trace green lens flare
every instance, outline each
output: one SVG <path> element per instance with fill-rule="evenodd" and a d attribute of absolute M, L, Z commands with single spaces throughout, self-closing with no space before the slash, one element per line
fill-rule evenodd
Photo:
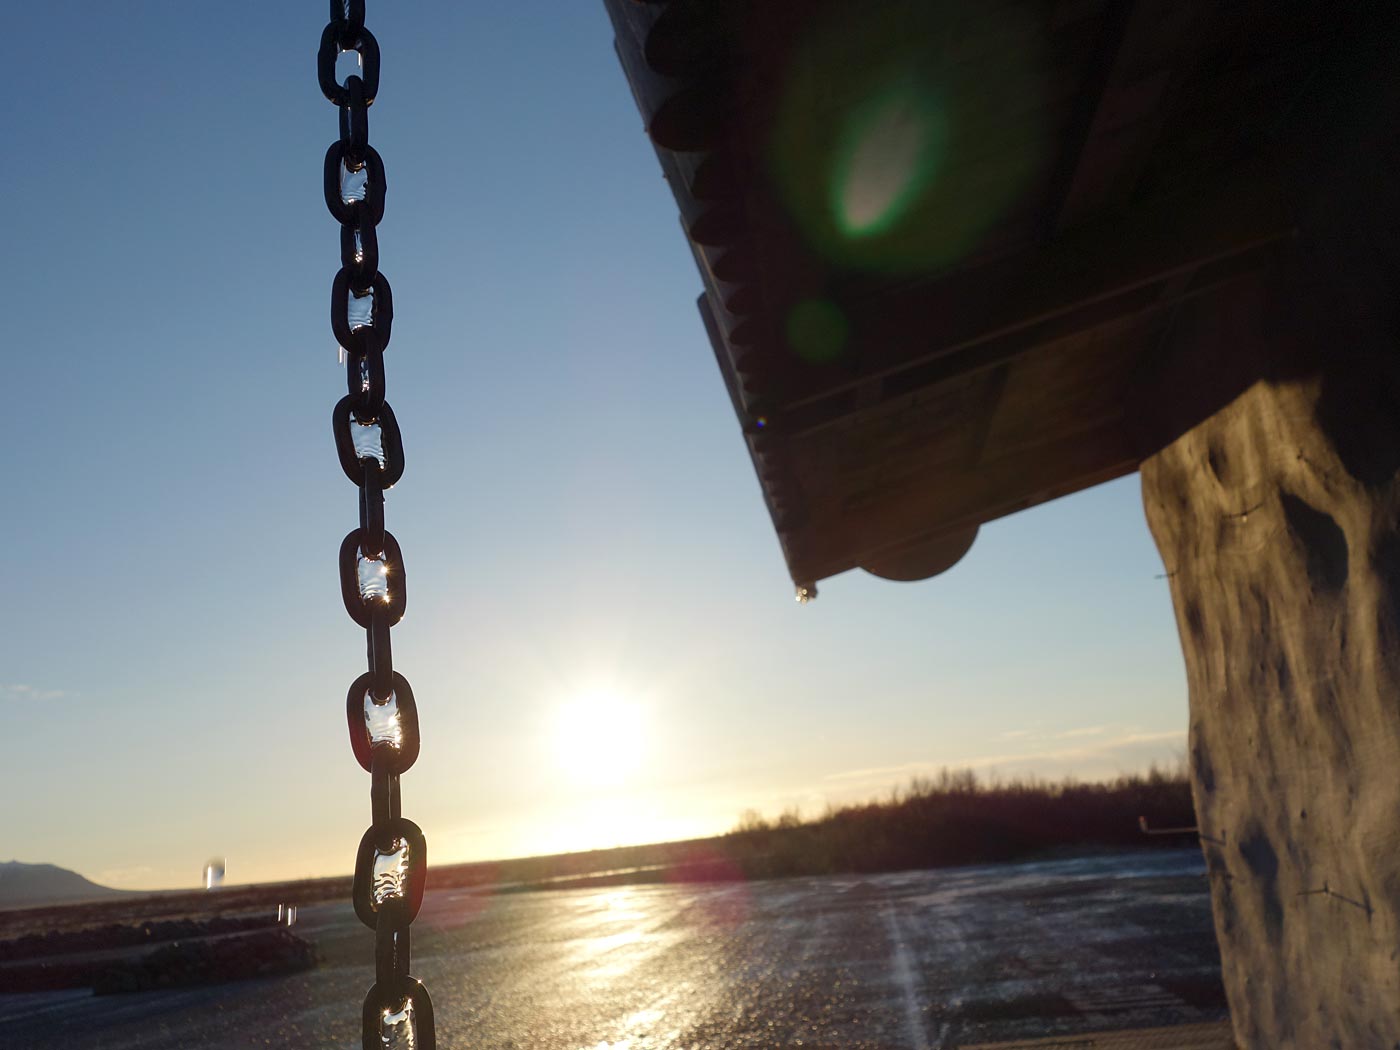
<path fill-rule="evenodd" d="M 777 197 L 812 250 L 837 267 L 911 275 L 935 275 L 974 255 L 1001 223 L 1014 215 L 1045 169 L 1053 117 L 1045 88 L 1042 34 L 1027 5 L 977 5 L 955 0 L 868 0 L 860 5 L 831 5 L 810 20 L 782 73 L 777 105 L 765 149 L 768 171 Z"/>
<path fill-rule="evenodd" d="M 839 307 L 829 301 L 817 299 L 801 302 L 791 310 L 787 318 L 786 331 L 790 347 L 800 358 L 811 363 L 827 363 L 840 357 L 844 350 L 850 333 L 849 321 Z"/>
<path fill-rule="evenodd" d="M 853 112 L 837 148 L 831 188 L 830 207 L 843 234 L 855 238 L 877 235 L 890 230 L 909 210 L 936 176 L 947 143 L 947 124 L 930 94 L 908 85 L 889 90 Z"/>

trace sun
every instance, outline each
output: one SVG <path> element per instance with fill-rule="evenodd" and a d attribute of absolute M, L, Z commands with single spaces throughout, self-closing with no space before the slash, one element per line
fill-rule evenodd
<path fill-rule="evenodd" d="M 643 715 L 639 705 L 610 690 L 594 690 L 577 695 L 559 709 L 555 724 L 555 744 L 558 761 L 562 769 L 579 782 L 600 785 L 616 785 L 628 780 L 636 773 L 644 757 L 645 736 Z"/>

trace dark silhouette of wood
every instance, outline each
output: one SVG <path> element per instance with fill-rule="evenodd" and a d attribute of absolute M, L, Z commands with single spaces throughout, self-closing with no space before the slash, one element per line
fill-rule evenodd
<path fill-rule="evenodd" d="M 1135 392 L 1162 364 L 1156 358 L 1179 307 L 1274 267 L 1298 232 L 1294 189 L 1287 180 L 1289 116 L 1301 112 L 1325 59 L 1366 11 L 1333 18 L 1319 3 L 1218 5 L 1199 0 L 1031 0 L 987 7 L 945 3 L 694 0 L 605 0 L 616 29 L 618 54 L 672 190 L 706 290 L 701 310 L 795 582 L 806 584 L 857 566 L 900 580 L 938 573 L 957 561 L 986 521 L 1130 472 L 1173 435 L 1142 434 Z M 894 269 L 847 260 L 817 244 L 773 174 L 784 85 L 806 83 L 823 119 L 840 121 L 851 87 L 810 64 L 804 41 L 821 32 L 856 36 L 883 24 L 911 67 L 953 84 L 949 105 L 973 112 L 963 145 L 983 153 L 946 158 L 947 174 L 995 169 L 1033 128 L 1040 157 L 1019 193 L 976 240 L 951 259 Z M 833 305 L 849 328 L 837 355 L 815 363 L 794 350 L 787 326 L 796 306 L 814 298 Z M 1027 62 L 1035 69 L 1020 98 L 1003 99 L 1012 72 Z M 1233 393 L 1223 388 L 1210 392 L 1217 408 Z"/>
<path fill-rule="evenodd" d="M 1141 469 L 1148 520 L 1167 569 L 1190 682 L 1192 779 L 1236 1039 L 1247 1048 L 1400 1047 L 1400 372 L 1400 7 L 1391 3 L 1252 0 L 1012 0 L 992 5 L 710 0 L 605 0 L 618 32 L 618 51 L 672 189 L 705 287 L 700 310 L 795 582 L 803 585 L 857 566 L 896 580 L 941 573 L 966 552 L 984 521 Z M 1044 158 L 1015 199 L 961 255 L 912 271 L 839 256 L 804 227 L 777 185 L 769 148 L 785 76 L 805 77 L 820 121 L 843 119 L 839 60 L 813 69 L 804 36 L 841 20 L 856 49 L 870 21 L 893 20 L 898 50 L 920 69 L 938 68 L 987 115 L 948 170 L 995 173 L 1028 127 L 1048 132 Z M 786 327 L 796 304 L 816 296 L 835 307 L 849 330 L 838 354 L 817 364 L 794 353 Z M 1021 49 L 1041 57 L 1016 106 L 992 105 Z M 1005 33 L 986 32 L 985 12 L 1007 14 Z"/>

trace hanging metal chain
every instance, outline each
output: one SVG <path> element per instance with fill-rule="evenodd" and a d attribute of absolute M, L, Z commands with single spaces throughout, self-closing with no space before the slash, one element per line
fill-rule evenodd
<path fill-rule="evenodd" d="M 318 80 L 323 94 L 339 108 L 339 137 L 326 152 L 323 187 L 327 207 L 341 226 L 341 267 L 331 287 L 331 328 L 347 360 L 347 392 L 332 412 L 335 443 L 342 470 L 359 488 L 360 525 L 340 544 L 339 565 L 342 597 L 349 616 L 367 632 L 368 671 L 352 683 L 347 698 L 347 721 L 353 754 L 371 778 L 372 823 L 358 846 L 352 894 L 355 913 L 376 934 L 376 980 L 362 1004 L 362 1045 L 367 1050 L 393 1045 L 435 1050 L 433 1005 L 425 987 L 410 975 L 410 925 L 422 904 L 427 864 L 424 836 L 418 826 L 401 815 L 399 778 L 415 761 L 420 747 L 416 704 L 409 682 L 393 669 L 389 631 L 404 615 L 407 583 L 400 546 L 384 524 L 384 492 L 400 479 L 405 465 L 399 425 L 385 397 L 384 353 L 390 339 L 393 310 L 390 285 L 378 268 L 377 226 L 384 213 L 386 182 L 382 159 L 368 142 L 368 111 L 378 93 L 380 66 L 379 44 L 364 24 L 364 0 L 330 0 L 330 21 L 323 32 L 318 53 Z M 360 72 L 338 82 L 336 60 L 345 52 L 357 52 Z"/>

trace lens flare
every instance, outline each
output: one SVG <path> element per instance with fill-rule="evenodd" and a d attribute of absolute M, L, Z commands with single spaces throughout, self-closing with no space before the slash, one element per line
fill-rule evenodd
<path fill-rule="evenodd" d="M 850 325 L 843 311 L 831 301 L 818 299 L 801 302 L 790 311 L 787 321 L 786 332 L 789 345 L 799 358 L 812 363 L 824 363 L 836 360 L 843 354 L 850 332 Z"/>
<path fill-rule="evenodd" d="M 850 238 L 864 238 L 888 231 L 904 216 L 935 179 L 947 146 L 947 122 L 932 93 L 911 82 L 882 92 L 851 113 L 834 159 L 830 207 L 839 228 Z"/>
<path fill-rule="evenodd" d="M 828 5 L 824 14 L 812 18 L 782 72 L 775 112 L 765 150 L 768 172 L 779 199 L 812 250 L 837 266 L 909 275 L 938 274 L 975 253 L 998 224 L 1012 215 L 1045 166 L 1053 116 L 1046 98 L 1042 36 L 1026 11 L 1011 5 L 975 5 L 943 0 L 914 4 L 873 0 L 869 4 Z"/>

